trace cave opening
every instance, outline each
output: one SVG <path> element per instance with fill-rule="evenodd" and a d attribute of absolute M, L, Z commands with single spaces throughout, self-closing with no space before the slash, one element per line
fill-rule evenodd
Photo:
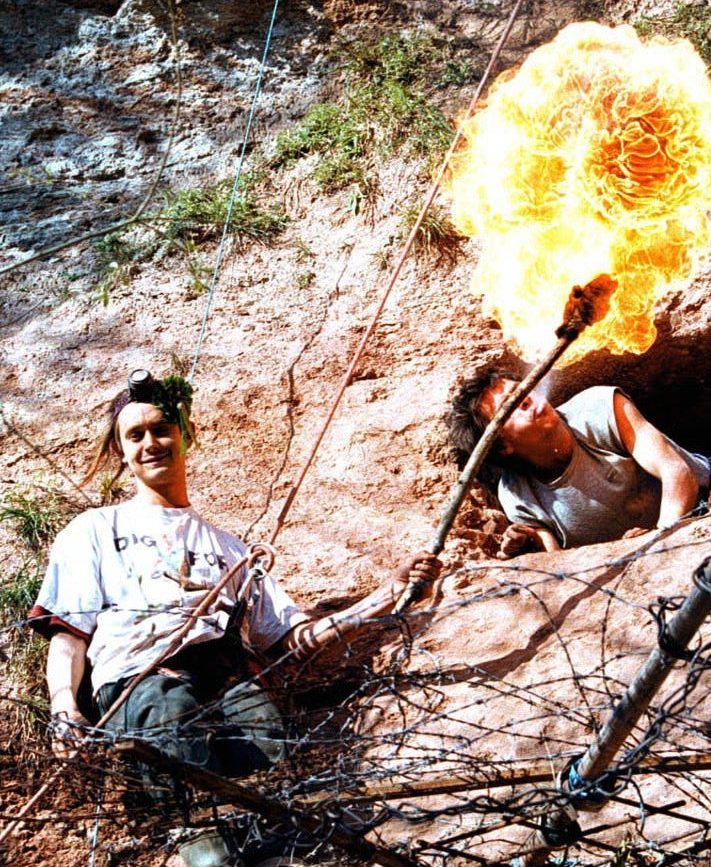
<path fill-rule="evenodd" d="M 599 384 L 617 385 L 630 396 L 644 416 L 660 430 L 680 445 L 691 451 L 711 456 L 711 340 L 709 335 L 675 338 L 667 334 L 661 336 L 647 352 L 639 356 L 630 355 L 614 356 L 606 352 L 592 353 L 585 358 L 554 373 L 551 391 L 552 403 L 559 404 L 586 387 Z"/>

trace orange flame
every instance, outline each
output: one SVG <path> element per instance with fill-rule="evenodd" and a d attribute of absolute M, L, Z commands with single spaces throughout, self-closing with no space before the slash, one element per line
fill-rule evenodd
<path fill-rule="evenodd" d="M 668 290 L 688 285 L 709 245 L 707 210 L 711 207 L 711 86 L 703 62 L 688 41 L 656 38 L 644 45 L 630 26 L 609 28 L 592 22 L 569 25 L 550 43 L 536 50 L 515 73 L 504 73 L 492 87 L 484 108 L 464 124 L 465 146 L 455 156 L 448 184 L 455 224 L 464 234 L 482 237 L 483 251 L 474 279 L 476 290 L 484 295 L 484 313 L 495 316 L 528 360 L 548 348 L 573 284 L 584 284 L 600 274 L 610 274 L 619 284 L 604 320 L 587 329 L 565 358 L 568 363 L 593 348 L 606 348 L 615 353 L 646 351 L 655 339 L 654 305 Z"/>

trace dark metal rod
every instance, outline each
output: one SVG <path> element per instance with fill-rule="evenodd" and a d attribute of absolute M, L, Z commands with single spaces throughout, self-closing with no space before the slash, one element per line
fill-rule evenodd
<path fill-rule="evenodd" d="M 382 801 L 412 799 L 529 784 L 553 782 L 550 761 L 528 763 L 520 762 L 517 767 L 506 768 L 498 767 L 489 772 L 472 773 L 464 777 L 436 777 L 429 780 L 411 781 L 399 780 L 391 784 L 383 783 L 352 791 L 344 790 L 334 794 L 312 794 L 298 799 L 298 806 L 314 807 L 325 802 L 335 803 L 361 804 Z M 683 753 L 667 755 L 646 756 L 630 771 L 634 775 L 681 773 L 688 773 L 711 770 L 711 754 Z"/>
<path fill-rule="evenodd" d="M 577 766 L 577 773 L 583 780 L 594 780 L 605 771 L 660 687 L 668 676 L 676 660 L 660 647 L 655 647 L 598 735 Z M 680 608 L 667 626 L 667 633 L 672 642 L 681 649 L 685 649 L 696 632 L 711 611 L 711 594 L 700 582 L 689 594 Z M 699 566 L 703 575 L 702 582 L 711 587 L 711 557 Z"/>
<path fill-rule="evenodd" d="M 599 733 L 582 758 L 573 768 L 582 782 L 593 782 L 605 772 L 670 672 L 677 658 L 658 645 L 651 652 Z M 683 651 L 711 611 L 711 557 L 707 557 L 694 573 L 695 585 L 676 614 L 666 626 L 666 645 L 673 644 L 679 651 Z M 547 857 L 553 846 L 547 842 L 543 827 L 535 836 L 522 861 L 525 867 L 540 867 L 547 862 Z M 542 821 L 556 830 L 572 830 L 578 823 L 563 810 L 554 808 Z M 575 801 L 575 791 L 578 787 L 577 780 L 574 787 L 567 779 L 562 787 L 572 792 L 573 801 L 581 810 L 587 806 L 584 796 Z"/>

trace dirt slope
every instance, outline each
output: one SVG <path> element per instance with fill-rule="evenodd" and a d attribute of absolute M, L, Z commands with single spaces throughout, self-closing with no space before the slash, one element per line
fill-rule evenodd
<path fill-rule="evenodd" d="M 273 193 L 290 214 L 287 229 L 270 245 L 229 243 L 197 365 L 195 408 L 201 447 L 191 457 L 190 484 L 196 509 L 233 532 L 268 538 L 386 283 L 383 252 L 391 263 L 400 243 L 402 208 L 425 191 L 416 161 L 395 157 L 378 167 L 380 194 L 368 218 L 348 212 L 342 194 L 325 195 L 309 180 L 304 163 L 275 177 Z M 277 575 L 306 610 L 323 603 L 336 606 L 373 588 L 404 555 L 427 544 L 456 473 L 448 458 L 442 419 L 457 379 L 484 360 L 508 355 L 497 324 L 484 318 L 469 287 L 478 249 L 468 240 L 456 262 L 421 255 L 407 262 L 278 541 Z M 165 150 L 177 97 L 175 51 L 163 6 L 149 2 L 46 4 L 38 21 L 34 4 L 14 0 L 1 8 L 3 39 L 3 262 L 10 261 L 131 212 L 143 198 Z M 85 243 L 4 276 L 0 301 L 2 428 L 0 499 L 25 484 L 57 484 L 79 505 L 85 500 L 67 480 L 79 479 L 91 457 L 105 406 L 133 368 L 146 367 L 160 375 L 193 361 L 207 296 L 195 294 L 184 262 L 170 255 L 132 267 L 128 286 L 118 281 L 106 306 L 97 302 L 96 253 Z M 271 3 L 182 3 L 180 42 L 182 106 L 163 184 L 178 186 L 229 177 L 238 153 Z M 482 62 L 500 30 L 503 13 L 486 27 L 469 2 L 397 4 L 335 0 L 321 4 L 294 3 L 279 16 L 256 126 L 256 144 L 268 149 L 277 131 L 291 125 L 328 90 L 326 50 L 342 32 L 393 32 L 419 24 L 434 25 Z M 559 399 L 593 382 L 621 382 L 652 419 L 693 448 L 708 449 L 711 304 L 708 266 L 691 287 L 664 300 L 658 314 L 659 340 L 644 357 L 593 356 L 554 376 L 551 389 Z M 541 625 L 517 600 L 503 600 L 473 624 L 461 611 L 450 621 L 443 616 L 421 646 L 445 668 L 465 654 L 473 633 L 482 633 L 500 656 L 519 654 Z M 89 817 L 82 813 L 68 828 L 59 819 L 21 833 L 12 864 L 86 864 Z M 481 560 L 489 569 L 503 520 L 476 491 L 444 555 L 449 570 Z M 581 4 L 536 3 L 515 32 L 503 62 L 511 64 L 578 14 Z M 656 592 L 686 592 L 691 561 L 708 547 L 708 522 L 685 531 L 695 544 L 679 572 L 666 565 Z M 112 827 L 99 851 L 102 865 L 131 859 L 133 829 Z M 13 780 L 9 756 L 2 777 L 11 779 L 1 804 L 11 813 L 54 767 L 45 765 L 33 780 Z M 599 20 L 620 20 L 661 8 L 660 4 L 592 4 Z M 0 525 L 5 577 L 11 575 L 23 557 L 7 525 Z M 531 682 L 554 677 L 562 660 L 546 644 Z M 459 574 L 445 583 L 445 605 L 466 598 L 473 586 Z M 582 630 L 566 637 L 594 667 L 599 636 L 585 644 Z M 629 630 L 622 627 L 611 640 L 610 654 L 627 654 Z M 145 862 L 158 858 L 138 830 L 134 849 Z M 640 573 L 631 600 L 645 607 L 647 573 Z M 472 94 L 464 87 L 446 107 L 453 116 Z M 575 571 L 589 554 L 569 555 L 561 569 Z M 619 550 L 595 551 L 595 563 L 613 561 Z M 214 243 L 198 255 L 206 266 L 214 260 Z M 577 614 L 597 627 L 598 608 Z M 512 712 L 497 708 L 496 726 Z M 629 665 L 614 677 L 629 678 Z M 402 837 L 399 826 L 385 837 Z"/>

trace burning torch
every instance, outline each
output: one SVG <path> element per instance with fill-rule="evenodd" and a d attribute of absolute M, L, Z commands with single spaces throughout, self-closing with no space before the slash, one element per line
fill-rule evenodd
<path fill-rule="evenodd" d="M 562 323 L 556 330 L 557 341 L 548 354 L 535 366 L 501 405 L 486 427 L 476 447 L 472 452 L 457 482 L 453 488 L 434 537 L 427 550 L 436 555 L 442 551 L 447 536 L 474 479 L 503 426 L 523 399 L 530 393 L 566 350 L 588 326 L 603 319 L 609 310 L 610 297 L 617 287 L 617 282 L 608 275 L 600 275 L 583 286 L 574 286 L 566 303 Z M 409 583 L 398 600 L 393 612 L 400 613 L 418 596 L 422 583 L 414 581 Z"/>
<path fill-rule="evenodd" d="M 515 339 L 523 357 L 538 356 L 565 305 L 563 323 L 556 330 L 558 342 L 503 404 L 486 429 L 458 481 L 429 550 L 439 553 L 473 478 L 502 427 L 515 408 L 586 328 L 593 325 L 565 360 L 581 357 L 592 348 L 618 353 L 646 351 L 655 340 L 654 306 L 672 286 L 688 285 L 709 245 L 708 213 L 711 199 L 711 86 L 705 65 L 688 41 L 642 43 L 631 26 L 611 28 L 592 22 L 570 24 L 550 43 L 532 52 L 515 73 L 504 73 L 490 89 L 483 107 L 463 123 L 464 146 L 454 155 L 449 185 L 453 222 L 463 235 L 480 237 L 483 247 L 473 281 L 486 313 L 497 318 L 506 336 Z M 569 294 L 569 288 L 580 274 L 602 274 Z M 417 591 L 409 586 L 395 608 L 402 612 Z"/>

